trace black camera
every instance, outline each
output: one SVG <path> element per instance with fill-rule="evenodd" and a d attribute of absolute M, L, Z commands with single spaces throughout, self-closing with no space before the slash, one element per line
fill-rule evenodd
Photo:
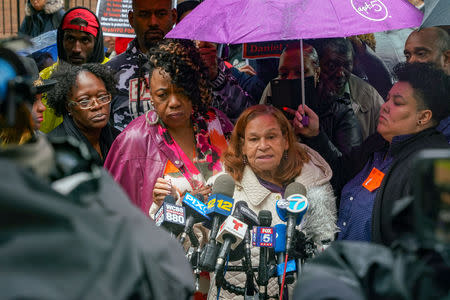
<path fill-rule="evenodd" d="M 413 195 L 414 199 L 414 215 L 415 233 L 423 247 L 434 250 L 441 253 L 450 253 L 450 149 L 428 149 L 420 152 L 416 158 L 413 177 L 414 177 Z"/>

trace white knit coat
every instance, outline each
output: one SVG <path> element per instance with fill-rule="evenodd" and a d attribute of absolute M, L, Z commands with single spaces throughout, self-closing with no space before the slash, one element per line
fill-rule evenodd
<path fill-rule="evenodd" d="M 307 189 L 308 209 L 301 224 L 297 228 L 304 232 L 306 236 L 312 239 L 315 243 L 320 244 L 322 240 L 334 240 L 334 235 L 337 231 L 336 222 L 336 210 L 335 197 L 331 186 L 329 182 L 332 176 L 332 172 L 329 166 L 323 158 L 315 151 L 303 144 L 301 144 L 309 155 L 310 161 L 304 165 L 300 175 L 296 177 L 295 181 L 303 184 Z M 272 226 L 284 223 L 278 216 L 276 212 L 275 204 L 277 200 L 281 199 L 281 194 L 271 192 L 260 184 L 257 177 L 249 166 L 246 165 L 241 182 L 236 182 L 234 197 L 235 202 L 243 200 L 247 202 L 250 209 L 257 213 L 262 210 L 269 210 L 272 214 Z M 246 275 L 242 272 L 230 272 L 225 275 L 226 280 L 230 283 L 244 288 L 246 280 Z M 268 295 L 273 296 L 278 294 L 278 287 L 277 278 L 271 278 L 268 285 Z M 213 274 L 211 274 L 211 284 L 208 299 L 216 299 L 217 295 L 217 291 Z M 243 299 L 243 296 L 238 296 L 221 289 L 220 295 L 220 299 Z M 251 251 L 252 259 L 252 266 L 257 266 L 259 263 L 259 248 L 253 247 Z M 240 262 L 230 262 L 229 265 L 240 265 Z M 290 295 L 294 284 L 290 286 Z"/>

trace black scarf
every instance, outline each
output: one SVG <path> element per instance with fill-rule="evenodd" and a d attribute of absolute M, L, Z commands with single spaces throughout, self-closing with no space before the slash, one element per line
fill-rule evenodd
<path fill-rule="evenodd" d="M 99 140 L 100 145 L 100 149 L 103 157 L 103 161 L 98 153 L 77 126 L 71 117 L 64 114 L 62 123 L 47 135 L 51 138 L 65 137 L 69 136 L 73 137 L 79 141 L 83 142 L 87 147 L 92 157 L 98 165 L 102 166 L 110 148 L 114 140 L 120 132 L 120 131 L 114 128 L 108 124 L 102 129 Z"/>

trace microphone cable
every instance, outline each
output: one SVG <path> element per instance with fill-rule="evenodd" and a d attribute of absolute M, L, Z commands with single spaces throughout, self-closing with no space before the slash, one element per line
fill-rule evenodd
<path fill-rule="evenodd" d="M 219 279 L 222 284 L 220 284 L 217 288 L 217 300 L 219 300 L 220 293 L 221 289 L 221 287 L 223 284 L 223 282 L 226 282 L 225 275 L 227 270 L 229 259 L 229 252 L 226 259 L 226 260 L 224 269 L 223 274 L 220 274 L 221 278 L 220 276 Z M 217 277 L 216 279 L 216 284 L 217 282 Z"/>
<path fill-rule="evenodd" d="M 279 300 L 282 300 L 283 298 L 283 294 L 285 282 L 286 270 L 288 259 L 288 252 L 286 252 L 285 259 L 284 268 L 283 272 L 282 283 L 280 291 L 280 296 Z"/>
<path fill-rule="evenodd" d="M 222 276 L 217 279 L 216 277 L 216 284 L 217 284 L 219 280 L 219 284 L 217 287 L 217 300 L 219 299 L 219 296 L 221 288 L 231 293 L 244 296 L 245 294 L 245 288 L 242 288 L 237 286 L 230 283 L 226 280 L 225 276 L 227 269 L 229 260 L 229 256 L 228 254 L 227 258 L 223 274 L 219 275 Z"/>

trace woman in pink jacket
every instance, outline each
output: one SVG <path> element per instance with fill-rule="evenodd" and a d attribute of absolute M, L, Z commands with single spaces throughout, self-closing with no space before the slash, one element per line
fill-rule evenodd
<path fill-rule="evenodd" d="M 149 52 L 149 63 L 153 70 L 150 74 L 150 97 L 154 109 L 139 117 L 129 124 L 113 143 L 105 163 L 105 167 L 127 192 L 133 203 L 148 215 L 151 207 L 154 213 L 169 193 L 178 198 L 186 192 L 201 193 L 206 197 L 212 191 L 206 180 L 224 169 L 219 158 L 227 147 L 227 137 L 232 129 L 232 124 L 223 113 L 210 107 L 211 93 L 208 87 L 207 74 L 196 48 L 191 41 L 180 41 L 166 40 Z"/>

